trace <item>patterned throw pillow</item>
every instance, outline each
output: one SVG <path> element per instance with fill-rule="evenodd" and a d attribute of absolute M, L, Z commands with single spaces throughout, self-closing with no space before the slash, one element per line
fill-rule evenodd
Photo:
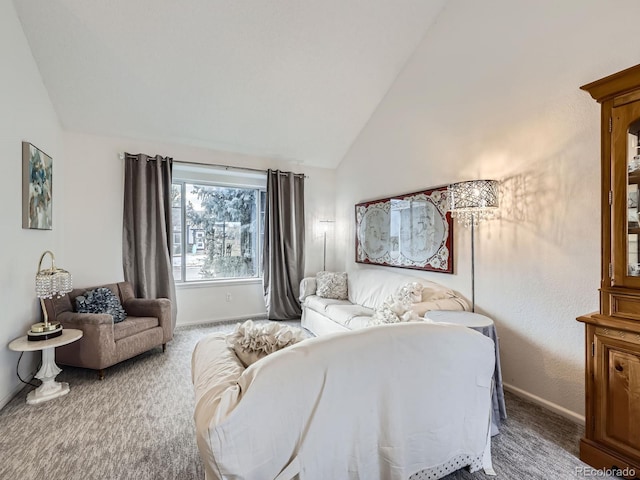
<path fill-rule="evenodd" d="M 276 322 L 256 323 L 250 320 L 248 320 L 241 324 L 237 324 L 233 333 L 227 335 L 227 343 L 234 351 L 239 360 L 247 367 L 269 354 L 296 343 L 307 337 L 302 329 L 285 325 L 281 325 Z"/>
<path fill-rule="evenodd" d="M 118 323 L 124 320 L 128 316 L 120 303 L 119 298 L 108 288 L 103 287 L 91 290 L 75 298 L 76 306 L 76 311 L 80 313 L 91 313 L 110 314 L 113 318 L 114 323 Z"/>
<path fill-rule="evenodd" d="M 331 299 L 346 300 L 348 297 L 347 276 L 347 272 L 329 272 L 323 271 L 317 273 L 316 277 L 317 287 L 316 294 L 320 297 Z"/>
<path fill-rule="evenodd" d="M 388 296 L 382 304 L 376 308 L 374 314 L 368 322 L 369 326 L 379 325 L 392 323 L 416 321 L 420 319 L 412 309 L 412 304 L 416 300 L 420 300 L 423 288 L 421 284 L 416 282 L 411 282 L 401 287 L 393 294 Z"/>
<path fill-rule="evenodd" d="M 398 289 L 396 293 L 396 297 L 400 300 L 404 302 L 413 303 L 418 303 L 422 301 L 423 285 L 418 282 L 410 282 Z"/>

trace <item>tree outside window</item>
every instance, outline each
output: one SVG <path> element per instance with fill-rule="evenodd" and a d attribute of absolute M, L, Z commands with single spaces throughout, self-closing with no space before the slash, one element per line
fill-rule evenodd
<path fill-rule="evenodd" d="M 172 197 L 174 209 L 173 219 L 174 225 L 174 238 L 180 238 L 179 245 L 174 245 L 173 261 L 175 279 L 181 281 L 192 281 L 227 278 L 245 278 L 258 277 L 260 273 L 260 259 L 261 237 L 259 217 L 263 215 L 263 210 L 260 206 L 262 197 L 260 189 L 205 185 L 186 182 L 174 184 Z"/>

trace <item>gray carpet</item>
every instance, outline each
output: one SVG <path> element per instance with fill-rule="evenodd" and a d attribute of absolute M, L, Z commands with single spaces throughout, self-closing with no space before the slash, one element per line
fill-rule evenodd
<path fill-rule="evenodd" d="M 194 402 L 190 374 L 191 353 L 198 339 L 211 332 L 231 329 L 232 325 L 179 328 L 164 354 L 158 348 L 106 370 L 105 381 L 98 381 L 93 371 L 65 366 L 57 380 L 71 383 L 71 390 L 68 395 L 37 406 L 25 405 L 26 395 L 33 387 L 26 387 L 0 411 L 0 479 L 41 480 L 113 480 L 204 479 L 204 471 L 198 455 L 192 418 Z M 580 478 L 575 468 L 583 465 L 577 457 L 578 441 L 582 433 L 582 428 L 554 414 L 507 393 L 506 399 L 509 417 L 493 442 L 493 460 L 499 478 L 507 480 Z M 448 476 L 446 480 L 497 478 L 462 470 Z"/>

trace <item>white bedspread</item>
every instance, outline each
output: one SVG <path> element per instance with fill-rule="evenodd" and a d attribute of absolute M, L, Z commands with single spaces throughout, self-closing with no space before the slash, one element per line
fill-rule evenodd
<path fill-rule="evenodd" d="M 482 455 L 487 445 L 495 353 L 490 339 L 466 327 L 420 323 L 381 326 L 309 339 L 262 359 L 245 370 L 220 335 L 209 336 L 199 342 L 193 354 L 192 368 L 196 397 L 195 418 L 198 444 L 208 479 L 248 479 L 259 480 L 299 478 L 303 480 L 324 479 L 405 480 L 417 471 L 439 465 L 459 454 Z"/>

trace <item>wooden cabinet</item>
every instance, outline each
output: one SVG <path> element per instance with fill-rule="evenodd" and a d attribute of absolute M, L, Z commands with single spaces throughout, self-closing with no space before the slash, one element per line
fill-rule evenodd
<path fill-rule="evenodd" d="M 601 104 L 601 149 L 602 197 L 600 311 L 577 318 L 586 327 L 586 416 L 585 435 L 580 444 L 580 456 L 583 461 L 599 469 L 617 468 L 635 471 L 631 478 L 640 477 L 640 224 L 639 220 L 640 172 L 640 65 L 639 65 L 581 87 Z"/>

